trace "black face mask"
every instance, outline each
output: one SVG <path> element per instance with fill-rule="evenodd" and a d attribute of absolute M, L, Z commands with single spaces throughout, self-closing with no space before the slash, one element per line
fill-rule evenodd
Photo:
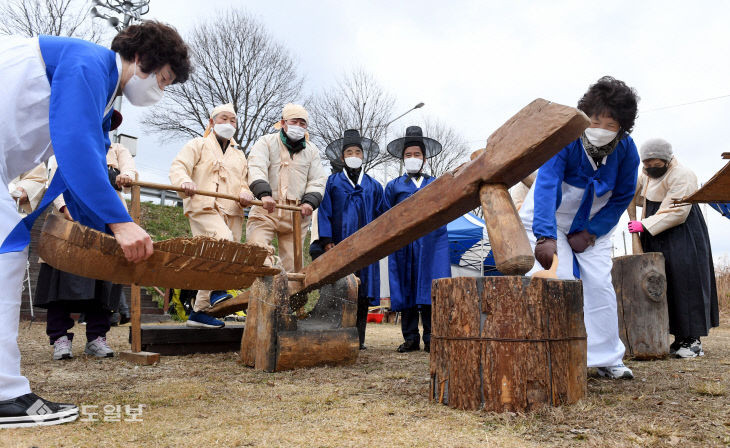
<path fill-rule="evenodd" d="M 663 176 L 667 171 L 668 170 L 668 166 L 664 166 L 662 167 L 651 167 L 645 168 L 646 171 L 648 176 L 654 178 L 659 178 Z"/>

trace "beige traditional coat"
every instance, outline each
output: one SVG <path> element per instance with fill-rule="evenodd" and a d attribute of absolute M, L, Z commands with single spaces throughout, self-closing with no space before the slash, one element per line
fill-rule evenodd
<path fill-rule="evenodd" d="M 673 199 L 685 197 L 697 191 L 698 187 L 696 175 L 688 168 L 680 164 L 675 157 L 670 161 L 668 171 L 660 178 L 656 179 L 648 177 L 643 169 L 639 172 L 635 197 L 636 205 L 643 208 L 641 222 L 644 228 L 652 235 L 656 235 L 668 229 L 684 223 L 691 209 L 691 205 L 686 205 L 679 207 L 671 207 Z M 645 198 L 655 203 L 660 201 L 661 205 L 657 213 L 649 217 L 645 217 Z"/>
<path fill-rule="evenodd" d="M 248 191 L 248 185 L 247 176 L 248 172 L 246 156 L 233 139 L 224 154 L 213 131 L 206 137 L 201 137 L 190 140 L 182 149 L 172 163 L 169 175 L 172 185 L 179 186 L 186 182 L 194 182 L 199 190 L 216 191 L 222 193 L 238 196 L 244 191 Z M 182 193 L 178 193 L 183 199 L 184 211 L 187 216 L 192 212 L 199 212 L 216 209 L 227 215 L 236 216 L 243 216 L 243 209 L 238 201 L 195 195 L 191 198 Z"/>
<path fill-rule="evenodd" d="M 42 163 L 32 169 L 22 174 L 9 183 L 9 191 L 12 192 L 20 187 L 26 192 L 28 198 L 28 202 L 21 203 L 19 208 L 23 213 L 28 214 L 37 208 L 45 192 L 48 179 L 46 164 Z"/>
<path fill-rule="evenodd" d="M 106 159 L 107 165 L 119 170 L 121 175 L 127 175 L 133 180 L 135 180 L 137 174 L 135 162 L 129 150 L 119 143 L 112 143 L 108 151 Z M 131 189 L 125 186 L 122 190 L 117 192 L 126 210 L 127 208 L 127 203 L 123 196 L 123 193 L 129 193 Z"/>
<path fill-rule="evenodd" d="M 299 201 L 305 193 L 318 193 L 323 196 L 329 171 L 322 165 L 318 148 L 311 142 L 306 142 L 306 148 L 295 154 L 292 160 L 286 146 L 282 143 L 278 132 L 260 137 L 252 148 L 249 154 L 248 166 L 249 172 L 248 181 L 249 185 L 258 180 L 266 181 L 272 187 L 272 196 L 274 200 Z"/>

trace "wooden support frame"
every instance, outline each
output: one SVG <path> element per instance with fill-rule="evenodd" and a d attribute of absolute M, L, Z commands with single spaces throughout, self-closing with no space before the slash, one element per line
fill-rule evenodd
<path fill-rule="evenodd" d="M 489 137 L 485 150 L 460 167 L 443 175 L 322 255 L 304 269 L 305 279 L 298 292 L 307 292 L 363 268 L 422 236 L 444 225 L 480 204 L 479 192 L 483 184 L 502 184 L 507 188 L 519 182 L 581 135 L 590 122 L 584 113 L 572 107 L 564 106 L 541 99 L 537 99 L 522 109 Z M 524 250 L 524 244 L 520 244 L 514 253 L 523 257 L 533 257 Z M 495 219 L 490 210 L 484 210 L 487 223 Z M 510 254 L 495 252 L 495 258 L 510 259 Z M 517 264 L 517 273 L 526 263 L 526 258 Z M 526 233 L 520 223 L 521 232 Z M 423 213 L 426 207 L 430 213 Z"/>
<path fill-rule="evenodd" d="M 139 365 L 152 365 L 159 362 L 160 357 L 159 353 L 143 352 L 141 348 L 141 290 L 139 284 L 133 284 L 130 286 L 131 296 L 130 300 L 131 322 L 131 352 L 120 352 L 120 358 Z M 141 198 L 139 185 L 133 185 L 131 189 L 131 201 L 130 214 L 135 223 L 139 224 L 141 217 Z"/>

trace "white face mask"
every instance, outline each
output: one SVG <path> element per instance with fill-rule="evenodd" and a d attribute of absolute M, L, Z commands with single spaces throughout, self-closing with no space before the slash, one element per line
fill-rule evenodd
<path fill-rule="evenodd" d="M 347 167 L 351 168 L 352 169 L 357 169 L 361 167 L 363 163 L 363 159 L 362 159 L 358 157 L 346 157 L 344 160 Z"/>
<path fill-rule="evenodd" d="M 588 128 L 585 130 L 585 134 L 589 142 L 593 145 L 597 147 L 601 147 L 606 145 L 613 141 L 619 132 L 607 130 L 602 128 Z"/>
<path fill-rule="evenodd" d="M 224 139 L 228 140 L 232 138 L 236 131 L 236 127 L 228 123 L 218 123 L 214 125 L 214 130 L 215 134 Z"/>
<path fill-rule="evenodd" d="M 294 125 L 287 125 L 287 129 L 285 132 L 288 138 L 293 142 L 298 141 L 305 137 L 306 130 L 302 127 Z"/>
<path fill-rule="evenodd" d="M 150 74 L 147 78 L 141 78 L 136 73 L 137 67 L 135 62 L 135 73 L 127 82 L 123 89 L 124 96 L 134 105 L 140 107 L 150 106 L 160 101 L 163 95 L 163 91 L 159 86 L 155 73 Z"/>
<path fill-rule="evenodd" d="M 422 159 L 412 157 L 404 159 L 404 165 L 407 172 L 412 174 L 419 172 L 422 166 L 424 161 Z"/>

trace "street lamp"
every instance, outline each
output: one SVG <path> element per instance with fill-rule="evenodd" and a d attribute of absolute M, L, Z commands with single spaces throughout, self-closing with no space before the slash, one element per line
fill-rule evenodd
<path fill-rule="evenodd" d="M 397 120 L 401 118 L 412 111 L 416 109 L 418 109 L 424 106 L 426 104 L 422 102 L 420 102 L 407 111 L 392 120 L 383 126 L 387 128 L 391 124 Z"/>
<path fill-rule="evenodd" d="M 91 8 L 90 13 L 94 18 L 101 18 L 107 21 L 109 25 L 120 31 L 129 26 L 133 20 L 137 21 L 141 21 L 141 16 L 148 13 L 150 0 L 91 0 L 95 6 Z M 121 19 L 116 16 L 121 14 Z"/>

